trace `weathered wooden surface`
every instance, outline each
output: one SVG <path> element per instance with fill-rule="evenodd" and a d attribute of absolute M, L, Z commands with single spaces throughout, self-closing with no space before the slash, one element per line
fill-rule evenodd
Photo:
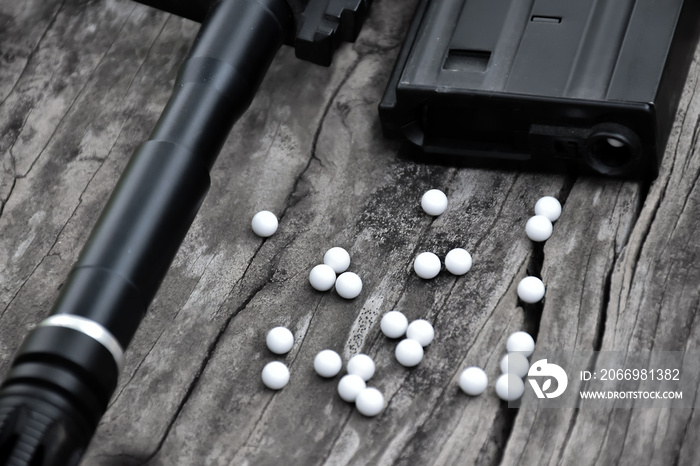
<path fill-rule="evenodd" d="M 633 182 L 420 165 L 399 157 L 397 144 L 382 139 L 376 109 L 415 3 L 403 0 L 375 0 L 370 18 L 356 44 L 342 48 L 328 70 L 299 61 L 286 48 L 278 56 L 250 110 L 236 126 L 213 171 L 211 191 L 129 351 L 119 387 L 84 460 L 84 464 L 331 464 L 698 464 L 700 421 L 693 410 L 596 410 L 509 408 L 492 393 L 470 399 L 457 390 L 456 380 L 465 365 L 482 365 L 494 382 L 507 335 L 522 328 L 538 336 L 535 358 L 550 349 L 653 349 L 698 351 L 700 336 L 696 315 L 700 300 L 700 244 L 695 240 L 700 214 L 698 130 L 700 122 L 699 63 L 694 62 L 660 175 L 649 189 Z M 196 33 L 197 25 L 125 0 L 0 0 L 0 374 L 4 374 L 24 335 L 46 316 L 93 223 L 134 148 L 146 137 L 168 97 L 177 68 Z M 312 358 L 323 348 L 335 348 L 345 359 L 360 351 L 373 355 L 379 369 L 370 384 L 382 389 L 389 405 L 380 417 L 367 419 L 336 396 L 336 380 L 322 380 L 313 373 Z M 377 319 L 393 308 L 434 323 L 437 336 L 419 367 L 409 370 L 398 365 L 393 356 L 394 343 L 381 335 Z M 329 247 L 338 245 L 350 250 L 353 270 L 364 279 L 364 291 L 351 301 L 310 289 L 306 275 Z M 277 358 L 265 348 L 264 335 L 274 325 L 286 325 L 296 334 L 295 347 L 281 359 L 291 367 L 291 383 L 279 393 L 265 389 L 259 377 L 263 364 Z M 475 259 L 472 271 L 460 279 L 444 273 L 432 281 L 419 280 L 411 270 L 413 256 L 426 249 L 442 255 L 457 245 L 468 248 Z M 564 200 L 564 212 L 545 248 L 533 246 L 522 231 L 535 200 L 545 194 Z M 514 288 L 526 273 L 541 274 L 549 290 L 544 304 L 520 307 Z M 281 217 L 279 233 L 263 242 L 249 230 L 250 216 L 264 207 Z M 448 192 L 450 209 L 435 220 L 422 213 L 417 200 L 432 186 Z"/>

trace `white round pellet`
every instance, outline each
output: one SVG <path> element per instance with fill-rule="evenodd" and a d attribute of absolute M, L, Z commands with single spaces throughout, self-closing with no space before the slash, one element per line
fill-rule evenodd
<path fill-rule="evenodd" d="M 355 374 L 347 374 L 341 378 L 338 384 L 338 393 L 343 400 L 349 402 L 355 402 L 358 394 L 366 388 L 366 383 L 361 377 Z"/>
<path fill-rule="evenodd" d="M 383 316 L 381 320 L 380 327 L 383 333 L 390 338 L 398 338 L 404 335 L 408 326 L 408 321 L 404 314 L 398 311 L 390 311 Z"/>
<path fill-rule="evenodd" d="M 414 367 L 420 363 L 424 354 L 423 346 L 418 341 L 411 339 L 404 339 L 396 346 L 395 353 L 396 358 L 400 364 L 406 367 Z"/>
<path fill-rule="evenodd" d="M 381 392 L 377 389 L 372 387 L 373 388 L 366 388 L 359 393 L 355 401 L 358 411 L 365 416 L 371 417 L 379 414 L 384 409 L 384 398 Z"/>
<path fill-rule="evenodd" d="M 455 248 L 448 252 L 445 258 L 445 265 L 447 270 L 454 275 L 464 275 L 472 268 L 472 258 L 469 252 L 461 248 Z"/>
<path fill-rule="evenodd" d="M 500 366 L 502 373 L 512 373 L 521 378 L 527 376 L 529 369 L 529 363 L 526 357 L 521 352 L 511 352 L 505 355 L 504 355 L 500 362 Z"/>
<path fill-rule="evenodd" d="M 523 331 L 518 331 L 511 334 L 508 338 L 506 344 L 507 351 L 510 353 L 520 353 L 527 358 L 527 357 L 531 356 L 535 348 L 535 341 L 529 334 Z"/>
<path fill-rule="evenodd" d="M 326 349 L 317 354 L 314 360 L 314 368 L 318 375 L 327 378 L 334 377 L 339 373 L 342 368 L 342 361 L 340 356 L 334 350 Z"/>
<path fill-rule="evenodd" d="M 544 215 L 535 215 L 528 220 L 525 227 L 526 234 L 532 241 L 541 242 L 545 241 L 551 237 L 553 230 L 552 222 Z"/>
<path fill-rule="evenodd" d="M 624 142 L 614 138 L 610 137 L 606 139 L 609 145 L 614 147 L 617 148 L 623 147 L 625 144 Z"/>
<path fill-rule="evenodd" d="M 289 382 L 290 374 L 286 365 L 278 361 L 274 361 L 267 364 L 262 371 L 262 379 L 264 384 L 269 388 L 274 390 L 278 390 L 284 387 Z"/>
<path fill-rule="evenodd" d="M 488 377 L 484 370 L 476 366 L 472 366 L 467 368 L 460 374 L 459 385 L 463 392 L 469 395 L 474 396 L 480 395 L 482 393 L 486 390 L 488 383 Z"/>
<path fill-rule="evenodd" d="M 514 401 L 522 397 L 524 390 L 524 383 L 522 379 L 513 373 L 505 373 L 498 377 L 496 384 L 496 391 L 498 396 L 505 401 Z"/>
<path fill-rule="evenodd" d="M 324 264 L 331 266 L 336 273 L 341 273 L 345 272 L 348 268 L 350 264 L 350 257 L 348 252 L 344 249 L 340 247 L 333 247 L 324 254 L 324 258 L 323 260 Z"/>
<path fill-rule="evenodd" d="M 336 274 L 334 270 L 331 266 L 324 264 L 319 264 L 312 269 L 309 275 L 309 282 L 313 288 L 319 291 L 327 291 L 332 288 L 336 281 Z"/>
<path fill-rule="evenodd" d="M 448 202 L 446 195 L 441 191 L 437 189 L 431 189 L 422 195 L 421 204 L 424 211 L 431 216 L 438 216 L 445 212 Z"/>
<path fill-rule="evenodd" d="M 517 288 L 517 294 L 521 300 L 527 303 L 536 303 L 542 300 L 545 294 L 545 287 L 543 283 L 538 277 L 528 276 L 520 281 Z"/>
<path fill-rule="evenodd" d="M 268 332 L 266 338 L 266 343 L 271 352 L 278 354 L 286 354 L 292 349 L 294 342 L 294 338 L 291 331 L 284 327 L 275 327 Z"/>
<path fill-rule="evenodd" d="M 535 215 L 543 215 L 547 217 L 551 222 L 555 222 L 561 215 L 562 209 L 560 202 L 555 198 L 551 196 L 546 196 L 541 198 L 536 202 L 535 209 Z"/>
<path fill-rule="evenodd" d="M 264 210 L 254 215 L 251 224 L 253 230 L 255 234 L 261 237 L 268 237 L 273 235 L 277 231 L 278 225 L 278 221 L 275 215 L 271 212 Z"/>
<path fill-rule="evenodd" d="M 342 297 L 346 299 L 353 299 L 357 297 L 362 290 L 362 281 L 358 275 L 352 272 L 345 272 L 338 276 L 335 284 L 336 292 Z"/>
<path fill-rule="evenodd" d="M 434 335 L 434 328 L 429 322 L 423 319 L 419 319 L 410 323 L 407 329 L 406 334 L 407 338 L 418 341 L 423 347 L 428 346 L 433 341 Z"/>
<path fill-rule="evenodd" d="M 423 252 L 416 257 L 414 261 L 414 270 L 418 276 L 424 279 L 431 279 L 435 277 L 439 274 L 441 266 L 440 259 L 434 253 L 428 252 Z"/>
<path fill-rule="evenodd" d="M 350 359 L 347 364 L 347 372 L 350 374 L 358 375 L 365 381 L 369 380 L 374 375 L 375 369 L 375 365 L 371 357 L 365 354 L 357 354 Z"/>

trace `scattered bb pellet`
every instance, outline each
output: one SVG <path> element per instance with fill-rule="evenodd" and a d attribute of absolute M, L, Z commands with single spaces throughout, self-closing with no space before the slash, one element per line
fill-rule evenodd
<path fill-rule="evenodd" d="M 406 367 L 413 367 L 419 364 L 423 358 L 424 352 L 423 347 L 420 342 L 408 338 L 403 340 L 396 346 L 395 353 L 396 358 L 400 364 Z"/>
<path fill-rule="evenodd" d="M 461 374 L 459 380 L 459 385 L 463 392 L 468 395 L 475 396 L 479 395 L 485 391 L 488 385 L 488 377 L 484 370 L 475 366 L 469 366 Z"/>
<path fill-rule="evenodd" d="M 278 225 L 278 221 L 275 215 L 269 211 L 264 210 L 255 214 L 251 223 L 252 228 L 255 234 L 261 237 L 268 237 L 273 235 L 277 231 Z"/>
<path fill-rule="evenodd" d="M 293 333 L 285 327 L 275 327 L 268 332 L 266 338 L 266 343 L 271 352 L 278 354 L 286 354 L 292 349 L 294 341 Z"/>
<path fill-rule="evenodd" d="M 423 347 L 428 346 L 433 341 L 434 335 L 434 328 L 429 322 L 423 319 L 417 319 L 410 323 L 406 332 L 407 338 L 418 341 Z"/>
<path fill-rule="evenodd" d="M 262 379 L 264 384 L 269 388 L 274 390 L 278 390 L 284 387 L 289 382 L 290 374 L 286 365 L 278 361 L 274 361 L 267 364 L 262 371 Z"/>
<path fill-rule="evenodd" d="M 346 299 L 354 299 L 362 292 L 362 281 L 358 275 L 352 272 L 345 272 L 339 275 L 335 283 L 336 292 L 342 297 Z"/>
<path fill-rule="evenodd" d="M 416 257 L 414 261 L 414 270 L 418 276 L 424 279 L 431 279 L 435 277 L 439 274 L 441 266 L 440 259 L 434 253 L 428 252 L 423 252 Z"/>
<path fill-rule="evenodd" d="M 448 252 L 445 258 L 445 265 L 447 270 L 454 275 L 464 275 L 472 268 L 472 258 L 469 252 L 462 248 L 455 248 Z"/>
<path fill-rule="evenodd" d="M 408 326 L 408 321 L 404 314 L 399 311 L 390 311 L 383 316 L 380 324 L 380 328 L 385 335 L 390 338 L 398 338 L 404 335 Z"/>
<path fill-rule="evenodd" d="M 516 352 L 520 353 L 527 358 L 527 357 L 531 356 L 535 348 L 535 340 L 526 332 L 522 331 L 518 331 L 511 334 L 508 338 L 506 344 L 507 352 L 512 353 Z"/>
<path fill-rule="evenodd" d="M 336 281 L 336 274 L 333 268 L 329 265 L 323 264 L 319 264 L 312 269 L 309 275 L 309 282 L 313 288 L 319 291 L 328 291 L 333 287 Z"/>
<path fill-rule="evenodd" d="M 553 227 L 551 222 L 545 215 L 535 215 L 527 221 L 525 229 L 527 235 L 532 241 L 539 242 L 543 242 L 550 238 L 553 231 Z"/>
<path fill-rule="evenodd" d="M 545 294 L 545 287 L 543 283 L 539 278 L 532 276 L 528 276 L 520 281 L 517 288 L 517 294 L 521 300 L 527 303 L 536 303 L 542 300 Z"/>
<path fill-rule="evenodd" d="M 511 373 L 516 375 L 521 378 L 527 376 L 529 369 L 529 363 L 526 357 L 520 352 L 511 352 L 505 355 L 504 355 L 500 362 L 500 366 L 502 373 Z"/>
<path fill-rule="evenodd" d="M 375 369 L 375 364 L 371 357 L 365 354 L 357 354 L 350 359 L 347 364 L 347 372 L 350 374 L 354 374 L 360 376 L 365 381 L 369 380 L 374 375 Z"/>
<path fill-rule="evenodd" d="M 446 195 L 441 191 L 437 189 L 431 189 L 422 195 L 421 204 L 424 211 L 431 216 L 438 216 L 445 212 L 448 202 Z"/>
<path fill-rule="evenodd" d="M 522 397 L 524 390 L 524 383 L 522 379 L 513 373 L 506 373 L 498 377 L 496 384 L 496 393 L 503 401 L 514 401 Z"/>
<path fill-rule="evenodd" d="M 366 383 L 359 375 L 353 374 L 347 374 L 341 378 L 338 384 L 338 393 L 343 400 L 349 402 L 355 402 L 358 394 L 366 388 Z"/>
<path fill-rule="evenodd" d="M 342 368 L 342 360 L 338 353 L 330 349 L 326 349 L 317 354 L 314 360 L 314 368 L 318 375 L 327 378 L 334 377 L 339 373 Z"/>
<path fill-rule="evenodd" d="M 548 218 L 551 222 L 555 222 L 560 217 L 562 210 L 560 202 L 555 198 L 551 196 L 546 196 L 541 198 L 536 202 L 534 210 L 536 215 L 543 215 Z"/>
<path fill-rule="evenodd" d="M 366 388 L 359 393 L 355 401 L 358 411 L 365 416 L 370 417 L 378 415 L 384 409 L 384 398 L 382 394 L 378 389 L 372 387 L 370 388 Z"/>
<path fill-rule="evenodd" d="M 324 258 L 323 260 L 324 264 L 331 266 L 335 272 L 339 274 L 345 272 L 348 268 L 350 264 L 351 260 L 348 252 L 344 248 L 338 247 L 332 247 L 324 254 Z"/>

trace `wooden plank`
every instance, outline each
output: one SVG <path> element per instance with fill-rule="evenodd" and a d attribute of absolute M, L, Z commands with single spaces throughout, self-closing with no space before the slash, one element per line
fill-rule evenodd
<path fill-rule="evenodd" d="M 400 157 L 397 144 L 382 138 L 376 109 L 416 1 L 377 0 L 357 44 L 341 47 L 330 69 L 297 61 L 290 49 L 281 50 L 251 107 L 236 126 L 212 172 L 212 189 L 130 348 L 121 382 L 82 464 L 279 464 L 281 459 L 290 464 L 597 464 L 618 462 L 648 464 L 697 464 L 699 421 L 692 410 L 639 410 L 510 409 L 492 392 L 471 399 L 460 392 L 456 381 L 465 365 L 483 366 L 494 384 L 508 333 L 523 329 L 538 337 L 537 358 L 557 349 L 669 349 L 697 351 L 698 251 L 693 238 L 697 229 L 698 126 L 700 107 L 696 93 L 699 64 L 694 64 L 661 174 L 650 189 L 633 182 L 424 165 Z M 13 59 L 0 72 L 0 374 L 4 374 L 25 333 L 45 316 L 131 152 L 148 135 L 167 99 L 179 64 L 196 34 L 197 25 L 125 0 L 89 2 L 0 2 L 0 51 Z M 336 379 L 324 380 L 313 374 L 312 359 L 323 348 L 334 348 L 346 360 L 358 351 L 373 355 L 378 369 L 370 384 L 382 390 L 388 403 L 383 415 L 367 419 L 336 395 Z M 418 368 L 404 369 L 394 359 L 395 342 L 383 337 L 377 326 L 382 313 L 394 309 L 435 323 L 436 337 Z M 350 301 L 311 289 L 306 277 L 330 246 L 346 247 L 365 286 L 359 298 Z M 412 272 L 412 259 L 423 250 L 444 253 L 458 245 L 472 251 L 475 267 L 463 278 L 443 273 L 432 281 L 421 280 Z M 564 212 L 546 246 L 533 245 L 522 232 L 536 199 L 552 194 L 564 201 Z M 515 293 L 517 282 L 527 274 L 541 275 L 549 288 L 543 304 L 522 306 Z M 274 393 L 263 386 L 259 375 L 265 363 L 277 358 L 289 364 L 293 378 L 284 390 Z M 275 325 L 289 326 L 297 338 L 291 353 L 279 358 L 265 349 L 264 334 Z M 280 215 L 279 233 L 263 242 L 250 231 L 249 218 L 263 207 Z M 435 186 L 447 192 L 451 205 L 444 215 L 432 219 L 419 210 L 420 195 Z"/>
<path fill-rule="evenodd" d="M 696 317 L 700 287 L 697 242 L 693 240 L 700 216 L 697 187 L 698 167 L 697 130 L 700 119 L 700 100 L 698 96 L 699 52 L 689 75 L 673 133 L 667 148 L 660 175 L 651 187 L 636 221 L 632 224 L 629 218 L 636 219 L 634 204 L 626 208 L 623 204 L 640 198 L 645 194 L 632 184 L 619 185 L 619 195 L 604 195 L 600 190 L 576 189 L 600 183 L 578 183 L 567 200 L 566 212 L 577 212 L 578 219 L 565 236 L 568 246 L 553 238 L 547 242 L 544 272 L 550 289 L 554 286 L 574 292 L 552 302 L 552 294 L 548 292 L 538 340 L 540 347 L 533 356 L 533 361 L 547 354 L 546 349 L 568 348 L 610 351 L 689 351 L 688 356 L 697 355 Z M 697 442 L 687 434 L 697 428 L 694 410 L 639 407 L 634 409 L 592 410 L 520 409 L 504 458 L 507 465 L 535 461 L 547 464 L 677 464 L 696 464 L 698 459 Z M 624 222 L 614 222 L 620 210 L 632 212 Z M 609 276 L 597 278 L 591 274 L 606 272 Z M 615 189 L 615 185 L 605 182 L 603 189 Z M 547 444 L 547 455 L 543 456 L 542 444 Z M 580 303 L 570 301 L 578 296 L 582 297 Z M 610 219 L 599 212 L 612 212 Z M 607 263 L 592 266 L 592 260 Z M 581 275 L 583 263 L 588 276 Z M 683 394 L 695 399 L 695 392 Z M 566 224 L 557 223 L 557 232 Z M 580 385 L 580 381 L 573 381 L 572 388 Z M 572 205 L 576 191 L 577 204 Z"/>

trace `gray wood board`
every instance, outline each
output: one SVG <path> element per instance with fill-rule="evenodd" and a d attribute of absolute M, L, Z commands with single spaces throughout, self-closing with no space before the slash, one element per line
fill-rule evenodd
<path fill-rule="evenodd" d="M 541 409 L 534 405 L 510 410 L 492 391 L 508 334 L 521 328 L 538 336 L 534 361 L 552 350 L 698 350 L 699 246 L 695 238 L 700 212 L 698 200 L 700 98 L 697 94 L 700 65 L 694 61 L 659 177 L 648 189 L 636 182 L 423 165 L 399 157 L 398 145 L 382 137 L 376 110 L 416 1 L 377 0 L 356 44 L 341 47 L 329 69 L 296 60 L 291 49 L 281 50 L 251 107 L 235 127 L 214 168 L 210 193 L 131 345 L 117 391 L 85 457 L 84 464 L 542 464 L 698 464 L 700 422 L 692 409 Z M 131 153 L 147 136 L 169 96 L 177 69 L 198 29 L 195 24 L 126 0 L 0 2 L 0 374 L 4 374 L 23 338 L 47 313 Z M 383 390 L 388 406 L 378 418 L 365 418 L 336 394 L 337 379 L 321 380 L 311 366 L 316 352 L 334 348 L 345 359 L 361 351 L 374 357 L 378 372 L 369 384 Z M 382 314 L 393 309 L 433 322 L 437 335 L 418 368 L 404 369 L 394 359 L 395 342 L 384 337 L 377 326 Z M 355 301 L 311 289 L 307 274 L 331 246 L 345 246 L 365 287 Z M 474 268 L 462 278 L 443 272 L 434 280 L 424 281 L 412 272 L 413 257 L 423 250 L 443 255 L 453 247 L 465 247 L 474 255 Z M 524 236 L 524 227 L 537 198 L 552 194 L 564 202 L 563 214 L 547 244 L 536 246 Z M 458 374 L 468 365 L 484 366 L 492 383 L 486 395 L 467 398 L 457 387 Z M 542 274 L 548 292 L 543 304 L 522 306 L 514 289 L 526 274 Z M 259 378 L 263 365 L 278 358 L 290 366 L 291 384 L 277 393 L 265 388 Z M 279 358 L 265 348 L 265 333 L 276 324 L 289 327 L 297 337 L 292 352 Z M 249 225 L 252 215 L 263 208 L 280 216 L 279 232 L 265 241 L 253 235 Z M 447 192 L 450 204 L 446 214 L 429 218 L 418 206 L 421 194 L 434 186 Z"/>

